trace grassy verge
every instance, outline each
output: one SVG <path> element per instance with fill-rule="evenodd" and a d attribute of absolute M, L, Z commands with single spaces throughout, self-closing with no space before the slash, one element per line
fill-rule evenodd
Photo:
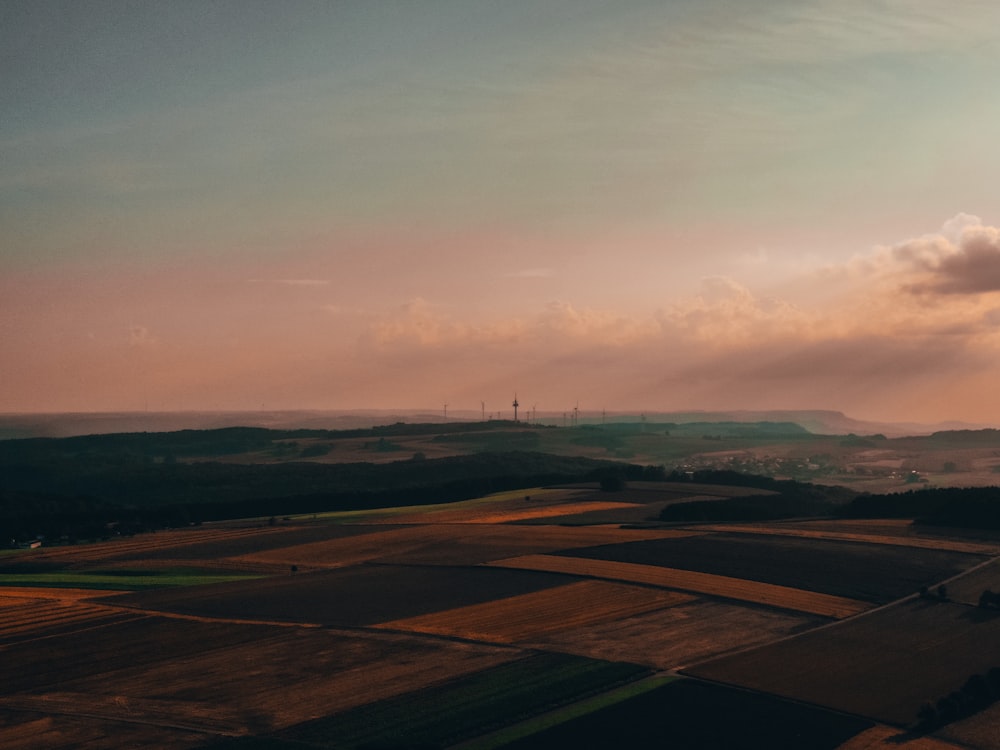
<path fill-rule="evenodd" d="M 0 573 L 0 586 L 65 588 L 132 591 L 156 588 L 187 586 L 243 580 L 254 576 L 239 574 L 210 574 L 195 570 L 170 569 L 166 570 L 109 570 L 87 571 L 56 571 L 29 573 Z"/>
<path fill-rule="evenodd" d="M 411 505 L 385 508 L 336 511 L 314 514 L 302 514 L 290 516 L 294 520 L 324 520 L 341 523 L 375 520 L 397 516 L 445 510 L 458 510 L 483 506 L 505 501 L 521 499 L 528 494 L 533 500 L 540 500 L 549 495 L 565 494 L 565 490 L 555 489 L 530 488 L 501 492 L 463 501 L 415 506 Z"/>

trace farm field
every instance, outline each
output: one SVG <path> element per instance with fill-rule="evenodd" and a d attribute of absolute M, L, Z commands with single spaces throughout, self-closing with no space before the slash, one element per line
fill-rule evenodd
<path fill-rule="evenodd" d="M 38 589 L 0 589 L 0 645 L 41 638 L 48 638 L 85 629 L 133 620 L 141 615 L 94 605 L 83 599 L 94 596 L 94 591 Z"/>
<path fill-rule="evenodd" d="M 567 655 L 540 653 L 459 678 L 440 686 L 404 694 L 343 712 L 335 716 L 292 727 L 278 734 L 279 738 L 308 743 L 312 746 L 351 749 L 378 747 L 438 747 L 453 744 L 495 726 L 503 726 L 519 719 L 537 714 L 648 674 L 650 670 L 630 664 L 602 662 Z"/>
<path fill-rule="evenodd" d="M 142 722 L 218 735 L 237 735 L 280 728 L 326 715 L 332 708 L 344 709 L 494 666 L 519 656 L 517 651 L 391 634 L 342 632 L 320 629 L 180 620 L 149 616 L 139 620 L 75 634 L 72 638 L 50 639 L 42 650 L 27 642 L 4 649 L 5 666 L 13 678 L 6 681 L 0 707 L 25 711 L 75 714 L 133 723 Z M 365 680 L 352 679 L 363 668 Z"/>
<path fill-rule="evenodd" d="M 825 618 L 762 607 L 751 607 L 703 598 L 697 598 L 668 607 L 611 621 L 594 623 L 537 636 L 529 644 L 536 648 L 558 651 L 612 661 L 630 661 L 663 670 L 671 670 L 725 653 L 779 639 L 828 622 Z"/>
<path fill-rule="evenodd" d="M 496 567 L 554 572 L 632 582 L 681 590 L 834 618 L 851 616 L 868 608 L 867 603 L 832 595 L 733 577 L 658 566 L 587 558 L 555 555 L 529 555 L 492 563 Z"/>
<path fill-rule="evenodd" d="M 27 586 L 72 587 L 83 589 L 114 590 L 130 590 L 207 584 L 243 580 L 253 576 L 243 574 L 221 573 L 187 569 L 147 569 L 134 570 L 124 569 L 100 569 L 96 570 L 10 573 L 0 573 L 0 586 L 7 587 Z"/>
<path fill-rule="evenodd" d="M 1000 555 L 1000 543 L 921 535 L 909 521 L 875 524 L 865 524 L 861 522 L 825 521 L 808 522 L 789 522 L 765 524 L 726 524 L 700 525 L 699 530 L 745 534 L 757 534 L 837 541 L 856 541 L 868 544 L 883 544 L 928 549 L 934 549 L 985 555 Z"/>
<path fill-rule="evenodd" d="M 1000 704 L 995 704 L 982 712 L 948 725 L 937 732 L 942 738 L 981 750 L 1000 750 L 1000 732 L 996 731 L 1000 723 Z"/>
<path fill-rule="evenodd" d="M 703 663 L 686 670 L 690 675 L 806 701 L 865 716 L 900 726 L 912 724 L 921 705 L 958 689 L 968 677 L 1000 663 L 1000 617 L 962 604 L 911 599 L 827 628 L 819 629 L 770 645 Z M 771 667 L 781 663 L 781 670 Z"/>
<path fill-rule="evenodd" d="M 876 603 L 885 603 L 956 574 L 985 560 L 985 556 L 934 549 L 905 549 L 898 546 L 817 539 L 723 533 L 716 533 L 675 539 L 649 540 L 552 553 L 559 555 L 689 570 L 709 574 L 734 577 Z"/>
<path fill-rule="evenodd" d="M 928 735 L 921 735 L 903 731 L 898 728 L 883 724 L 878 724 L 860 733 L 839 746 L 837 750 L 885 750 L 902 747 L 908 750 L 962 750 L 967 746 L 958 745 L 940 738 Z"/>
<path fill-rule="evenodd" d="M 112 558 L 123 563 L 134 559 L 151 561 L 166 560 L 199 560 L 210 561 L 244 556 L 262 552 L 351 537 L 379 531 L 384 531 L 391 527 L 331 523 L 325 524 L 280 526 L 274 529 L 262 526 L 219 540 L 199 540 L 191 539 L 182 544 L 164 546 L 145 552 L 140 549 L 125 555 L 116 555 Z"/>
<path fill-rule="evenodd" d="M 266 579 L 182 589 L 162 589 L 122 595 L 113 599 L 113 605 L 147 611 L 164 611 L 204 617 L 310 623 L 334 627 L 361 627 L 553 588 L 573 580 L 560 574 L 481 567 L 363 565 L 355 567 L 279 576 Z"/>
<path fill-rule="evenodd" d="M 508 750 L 529 750 L 560 747 L 664 747 L 692 750 L 711 748 L 794 750 L 833 750 L 846 740 L 871 726 L 869 721 L 771 697 L 690 680 L 676 680 L 626 700 L 500 746 Z"/>
<path fill-rule="evenodd" d="M 289 530 L 255 526 L 232 528 L 206 526 L 196 528 L 178 529 L 90 544 L 58 547 L 44 547 L 32 551 L 31 561 L 37 564 L 69 562 L 77 564 L 93 561 L 123 560 L 138 557 L 148 559 L 159 551 L 174 550 L 190 545 L 220 545 L 221 550 L 228 544 L 244 545 L 248 544 L 267 545 L 271 536 L 279 538 Z"/>
<path fill-rule="evenodd" d="M 368 533 L 248 554 L 231 559 L 242 563 L 323 568 L 370 562 L 421 564 L 472 565 L 514 555 L 647 539 L 676 538 L 700 533 L 696 531 L 659 529 L 624 529 L 617 527 L 584 527 L 542 526 L 522 527 L 506 524 L 434 524 L 395 527 L 366 526 Z"/>
<path fill-rule="evenodd" d="M 205 742 L 205 733 L 137 721 L 124 722 L 119 720 L 54 713 L 19 709 L 15 710 L 0 708 L 0 746 L 8 750 L 77 750 L 82 747 L 91 750 L 119 750 L 124 747 L 135 748 L 155 747 L 167 750 L 182 750 L 202 747 Z"/>
<path fill-rule="evenodd" d="M 500 643 L 529 642 L 553 633 L 633 616 L 691 601 L 693 597 L 683 594 L 599 581 L 585 580 L 546 590 L 406 619 L 381 623 L 377 627 L 450 636 L 479 641 Z"/>
<path fill-rule="evenodd" d="M 993 558 L 987 540 L 925 545 L 901 527 L 711 526 L 622 528 L 627 513 L 675 500 L 638 487 L 628 502 L 607 503 L 608 493 L 580 488 L 509 492 L 421 512 L 411 507 L 213 524 L 93 544 L 19 552 L 2 558 L 0 581 L 26 585 L 0 588 L 0 653 L 8 678 L 0 690 L 0 747 L 16 750 L 44 747 L 387 747 L 400 740 L 440 747 L 643 746 L 669 731 L 670 747 L 760 747 L 739 743 L 766 738 L 768 747 L 834 748 L 880 721 L 900 723 L 919 690 L 921 701 L 962 684 L 971 663 L 994 652 L 969 646 L 999 639 L 1000 618 L 961 604 L 920 600 L 868 613 L 876 605 L 936 584 Z M 992 580 L 999 569 L 992 563 L 947 583 L 957 602 Z M 872 681 L 866 668 L 908 679 L 906 669 L 917 669 L 911 683 L 897 690 L 889 680 L 852 695 L 851 679 Z M 749 489 L 698 486 L 685 498 L 733 496 Z M 622 733 L 606 744 L 602 733 L 616 724 Z M 666 681 L 679 668 L 692 677 Z M 742 688 L 700 682 L 702 676 Z"/>
<path fill-rule="evenodd" d="M 978 605 L 982 593 L 986 590 L 1000 593 L 1000 559 L 994 559 L 952 580 L 947 583 L 947 595 L 949 600 L 974 606 Z"/>

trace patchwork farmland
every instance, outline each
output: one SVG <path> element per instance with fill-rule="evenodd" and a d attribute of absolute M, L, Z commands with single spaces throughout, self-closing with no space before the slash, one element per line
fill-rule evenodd
<path fill-rule="evenodd" d="M 975 606 L 979 589 L 1000 590 L 1000 546 L 988 539 L 921 531 L 909 525 L 827 521 L 667 527 L 653 523 L 659 506 L 685 497 L 674 484 L 661 496 L 647 488 L 610 503 L 605 493 L 570 488 L 507 493 L 420 511 L 412 507 L 297 516 L 274 521 L 218 523 L 94 544 L 27 550 L 0 558 L 0 645 L 6 676 L 0 692 L 0 746 L 7 748 L 256 748 L 466 747 L 640 746 L 661 742 L 677 748 L 726 747 L 831 748 L 843 747 L 990 748 L 993 709 L 924 737 L 908 734 L 922 702 L 949 693 L 975 672 L 1000 664 L 1000 616 Z M 698 486 L 687 497 L 733 497 L 746 489 Z M 914 594 L 947 582 L 949 601 Z"/>

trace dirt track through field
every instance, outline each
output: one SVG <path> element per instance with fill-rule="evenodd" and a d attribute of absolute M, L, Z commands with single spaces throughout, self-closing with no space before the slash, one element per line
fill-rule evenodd
<path fill-rule="evenodd" d="M 871 604 L 847 598 L 765 583 L 699 572 L 641 564 L 549 555 L 528 555 L 494 562 L 492 566 L 555 572 L 640 583 L 766 605 L 838 619 L 851 616 L 870 608 Z"/>

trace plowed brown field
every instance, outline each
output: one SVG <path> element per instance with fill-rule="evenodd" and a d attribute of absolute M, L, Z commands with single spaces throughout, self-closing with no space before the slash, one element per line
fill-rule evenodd
<path fill-rule="evenodd" d="M 641 583 L 761 604 L 834 618 L 850 617 L 872 606 L 867 603 L 840 597 L 754 581 L 691 571 L 630 563 L 560 556 L 528 555 L 522 557 L 492 562 L 493 566 L 565 573 Z"/>
<path fill-rule="evenodd" d="M 42 548 L 30 552 L 22 559 L 35 563 L 51 563 L 70 562 L 74 564 L 128 557 L 137 553 L 144 556 L 154 551 L 200 543 L 222 542 L 246 537 L 257 538 L 267 535 L 281 534 L 287 530 L 279 527 L 247 528 L 221 528 L 200 527 L 188 529 L 164 531 L 92 544 Z"/>
<path fill-rule="evenodd" d="M 418 617 L 386 622 L 375 627 L 429 633 L 497 643 L 514 643 L 532 640 L 555 632 L 618 619 L 689 601 L 694 597 L 683 594 L 598 581 L 582 581 L 555 588 Z"/>
<path fill-rule="evenodd" d="M 964 746 L 927 736 L 908 736 L 898 728 L 885 725 L 877 725 L 862 732 L 839 746 L 836 750 L 961 750 Z"/>
<path fill-rule="evenodd" d="M 962 747 L 973 747 L 979 750 L 1000 750 L 1000 703 L 996 703 L 988 708 L 970 717 L 948 725 L 939 731 L 940 735 L 955 742 L 960 743 Z"/>
<path fill-rule="evenodd" d="M 184 750 L 203 746 L 208 738 L 204 733 L 173 729 L 160 725 L 144 723 L 140 717 L 133 720 L 110 720 L 77 714 L 47 714 L 23 710 L 7 710 L 0 707 L 0 746 L 6 750 L 119 750 L 123 748 L 156 748 L 160 750 Z"/>
<path fill-rule="evenodd" d="M 321 568 L 338 567 L 373 561 L 459 565 L 477 564 L 491 560 L 523 554 L 650 539 L 675 538 L 696 535 L 698 531 L 622 529 L 617 527 L 583 527 L 491 525 L 478 524 L 453 524 L 417 525 L 343 538 L 264 551 L 231 559 L 235 562 Z"/>
<path fill-rule="evenodd" d="M 602 622 L 540 636 L 531 645 L 536 648 L 558 651 L 610 661 L 627 661 L 661 669 L 675 669 L 721 654 L 781 638 L 824 622 L 822 618 L 759 607 L 748 607 L 727 602 L 701 599 L 613 621 Z"/>
<path fill-rule="evenodd" d="M 148 616 L 132 622 L 115 624 L 47 641 L 44 650 L 26 642 L 4 648 L 5 688 L 0 707 L 124 720 L 220 734 L 237 734 L 283 727 L 483 669 L 522 655 L 514 649 L 466 644 L 395 634 L 211 623 Z"/>
<path fill-rule="evenodd" d="M 19 641 L 48 638 L 81 630 L 135 619 L 143 615 L 89 603 L 83 600 L 101 592 L 70 589 L 22 589 L 14 588 L 0 588 L 0 645 Z"/>

